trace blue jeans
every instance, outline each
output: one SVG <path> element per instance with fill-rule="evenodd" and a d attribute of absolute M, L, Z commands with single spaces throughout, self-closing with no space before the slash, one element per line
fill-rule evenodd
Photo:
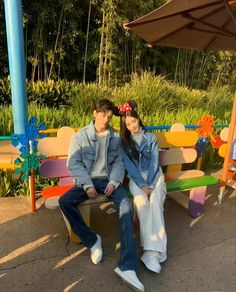
<path fill-rule="evenodd" d="M 123 186 L 121 184 L 108 198 L 112 201 L 119 210 L 120 230 L 121 251 L 121 255 L 118 264 L 119 267 L 122 271 L 127 270 L 135 270 L 137 265 L 137 256 L 133 234 L 134 234 L 133 221 L 132 210 L 130 201 L 127 197 Z M 90 248 L 96 243 L 97 239 L 96 235 L 85 223 L 83 219 L 77 206 L 82 202 L 88 199 L 87 195 L 83 188 L 75 186 L 65 193 L 59 200 L 59 204 L 61 209 L 63 213 L 71 224 L 72 229 L 76 235 L 78 235 L 82 242 L 86 247 Z M 108 183 L 108 179 L 93 179 L 92 181 L 97 192 L 103 194 L 106 187 Z"/>

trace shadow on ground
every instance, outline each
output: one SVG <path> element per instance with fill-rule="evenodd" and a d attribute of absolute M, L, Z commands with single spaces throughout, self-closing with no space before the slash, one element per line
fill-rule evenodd
<path fill-rule="evenodd" d="M 59 210 L 47 210 L 39 199 L 37 211 L 33 215 L 30 211 L 30 203 L 29 198 L 0 198 L 1 245 L 0 256 L 0 291 L 16 292 L 41 291 L 78 291 L 83 292 L 106 291 L 131 291 L 129 287 L 120 281 L 113 272 L 119 257 L 119 225 L 117 212 L 111 213 L 107 211 L 115 207 L 111 205 L 92 206 L 92 212 L 91 225 L 94 231 L 100 234 L 103 240 L 104 258 L 101 264 L 93 265 L 90 260 L 90 254 L 82 245 L 71 242 L 67 244 L 67 237 L 66 228 Z M 217 205 L 218 188 L 209 186 L 204 214 L 196 219 L 191 218 L 186 210 L 170 199 L 165 201 L 165 211 L 166 227 L 168 235 L 168 260 L 163 264 L 161 273 L 157 275 L 150 272 L 139 262 L 137 273 L 144 284 L 147 292 L 156 291 L 161 292 L 174 291 L 209 292 L 218 291 L 227 292 L 236 291 L 236 282 L 235 277 L 236 265 L 235 261 L 236 257 L 235 241 L 236 227 L 236 192 L 229 188 L 222 205 Z M 139 235 L 136 229 L 136 242 L 139 247 Z M 141 257 L 142 250 L 138 247 L 138 252 Z"/>

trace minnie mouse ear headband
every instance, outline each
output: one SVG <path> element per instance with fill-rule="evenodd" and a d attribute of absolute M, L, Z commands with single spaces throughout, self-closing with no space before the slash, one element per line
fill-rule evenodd
<path fill-rule="evenodd" d="M 132 111 L 133 109 L 129 103 L 127 102 L 125 102 L 124 105 L 118 106 L 119 114 L 122 115 L 126 112 Z"/>

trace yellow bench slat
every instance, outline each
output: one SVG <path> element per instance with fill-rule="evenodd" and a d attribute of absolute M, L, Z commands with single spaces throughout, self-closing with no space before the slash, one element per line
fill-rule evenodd
<path fill-rule="evenodd" d="M 192 146 L 196 144 L 198 139 L 198 135 L 197 132 L 193 131 L 186 131 L 184 132 L 159 132 L 155 133 L 155 134 L 157 138 L 158 144 L 160 148 L 177 147 L 182 147 L 186 146 L 187 147 Z"/>

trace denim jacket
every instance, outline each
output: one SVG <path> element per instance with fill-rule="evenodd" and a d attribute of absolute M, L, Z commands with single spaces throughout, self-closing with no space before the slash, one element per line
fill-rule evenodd
<path fill-rule="evenodd" d="M 130 149 L 127 149 L 123 144 L 122 151 L 123 159 L 127 172 L 130 177 L 137 185 L 140 188 L 145 185 L 152 187 L 155 183 L 159 175 L 159 159 L 158 146 L 156 138 L 154 134 L 148 132 L 144 132 L 142 138 L 140 146 L 136 143 L 136 148 L 139 153 L 139 160 L 137 161 L 132 158 L 128 153 L 130 153 Z M 145 180 L 141 174 L 147 171 L 147 180 Z"/>
<path fill-rule="evenodd" d="M 96 137 L 95 127 L 94 129 L 93 121 L 91 121 L 89 125 L 81 129 L 73 136 L 71 140 L 69 154 L 67 162 L 67 166 L 74 180 L 76 181 L 77 185 L 83 187 L 83 185 L 93 185 L 92 180 L 90 176 L 91 171 L 96 160 L 97 160 L 98 154 L 99 143 Z M 122 184 L 123 180 L 125 171 L 121 153 L 121 147 L 120 142 L 119 133 L 113 129 L 114 128 L 109 127 L 106 141 L 105 166 L 109 181 L 115 181 Z"/>

